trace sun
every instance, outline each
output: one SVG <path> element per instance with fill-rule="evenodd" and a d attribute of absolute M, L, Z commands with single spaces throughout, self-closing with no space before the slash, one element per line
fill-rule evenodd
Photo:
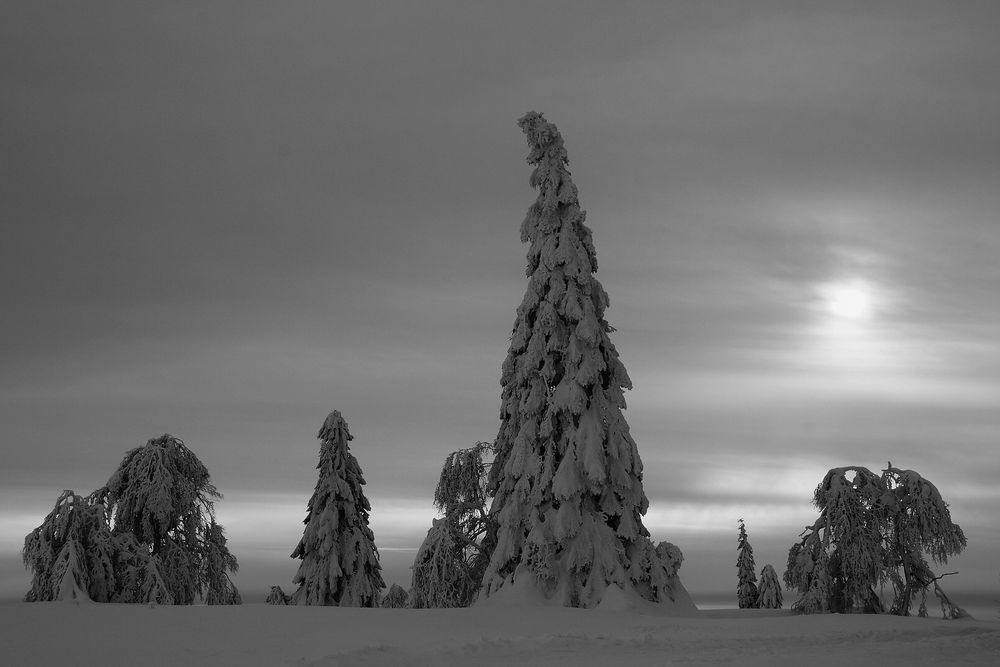
<path fill-rule="evenodd" d="M 822 295 L 823 307 L 828 314 L 836 318 L 849 321 L 861 321 L 870 319 L 873 313 L 873 305 L 872 290 L 865 282 L 858 280 L 852 280 L 829 284 L 822 289 Z"/>

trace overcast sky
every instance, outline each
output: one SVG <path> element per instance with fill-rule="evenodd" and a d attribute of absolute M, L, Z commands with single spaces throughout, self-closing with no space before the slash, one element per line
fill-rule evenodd
<path fill-rule="evenodd" d="M 500 367 L 526 281 L 519 225 L 534 197 L 517 117 L 534 108 L 560 127 L 595 242 L 616 345 L 634 383 L 626 415 L 643 459 L 652 538 L 676 542 L 688 556 L 680 575 L 692 593 L 736 592 L 736 519 L 745 518 L 758 561 L 783 571 L 788 548 L 815 515 L 810 493 L 829 468 L 848 464 L 912 468 L 936 483 L 969 538 L 968 552 L 950 563 L 949 590 L 998 590 L 1000 438 L 1000 4 L 944 2 L 748 2 L 48 3 L 6 3 L 0 15 L 0 449 L 0 597 L 21 596 L 30 583 L 19 549 L 65 487 L 85 494 L 104 483 L 126 451 L 166 432 L 182 438 L 207 466 L 225 499 L 216 506 L 242 568 L 236 583 L 253 598 L 273 583 L 291 589 L 294 549 L 316 477 L 317 432 L 329 410 L 341 410 L 353 433 L 387 581 L 409 585 L 408 566 L 434 514 L 431 496 L 445 454 L 497 435 Z"/>

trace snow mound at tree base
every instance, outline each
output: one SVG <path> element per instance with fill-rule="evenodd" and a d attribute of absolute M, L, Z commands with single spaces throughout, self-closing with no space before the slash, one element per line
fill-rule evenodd
<path fill-rule="evenodd" d="M 661 603 L 652 602 L 643 598 L 633 589 L 625 590 L 615 584 L 609 585 L 596 609 L 601 611 L 622 612 L 644 615 L 663 615 L 676 616 L 693 615 L 697 613 L 697 609 L 691 597 L 677 576 L 671 579 L 674 600 Z M 565 607 L 563 601 L 566 597 L 563 590 L 557 590 L 548 598 L 535 583 L 533 575 L 526 571 L 488 597 L 481 594 L 475 605 L 485 607 Z"/>
<path fill-rule="evenodd" d="M 678 577 L 674 576 L 671 582 L 674 600 L 658 603 L 649 601 L 643 598 L 633 589 L 623 589 L 616 585 L 610 585 L 605 591 L 601 601 L 595 608 L 599 611 L 645 615 L 689 616 L 697 614 L 697 608 L 689 594 Z"/>

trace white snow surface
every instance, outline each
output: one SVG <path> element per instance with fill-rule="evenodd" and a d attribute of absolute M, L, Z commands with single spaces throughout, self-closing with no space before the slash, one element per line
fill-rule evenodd
<path fill-rule="evenodd" d="M 655 615 L 631 609 L 578 609 L 532 605 L 485 605 L 462 609 L 404 609 L 274 606 L 261 603 L 238 606 L 162 606 L 47 602 L 0 604 L 0 663 L 11 666 L 90 665 L 158 667 L 172 665 L 257 666 L 501 665 L 587 666 L 592 665 L 826 665 L 1000 665 L 1000 621 L 905 618 L 883 615 L 795 615 L 787 610 L 742 609 L 701 611 L 685 615 Z"/>

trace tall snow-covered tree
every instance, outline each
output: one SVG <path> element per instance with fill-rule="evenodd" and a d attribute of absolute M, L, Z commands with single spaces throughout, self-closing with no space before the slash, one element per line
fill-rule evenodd
<path fill-rule="evenodd" d="M 477 597 L 492 548 L 490 524 L 485 488 L 486 474 L 489 465 L 483 456 L 492 450 L 492 443 L 480 442 L 473 447 L 453 452 L 446 457 L 434 495 L 434 505 L 445 516 L 434 521 L 418 551 L 413 566 L 411 606 L 415 608 L 432 607 L 462 607 L 470 605 Z"/>
<path fill-rule="evenodd" d="M 291 556 L 302 561 L 293 579 L 298 588 L 291 596 L 291 604 L 363 607 L 378 607 L 380 590 L 384 587 L 378 553 L 369 524 L 370 504 L 362 489 L 365 482 L 357 459 L 350 453 L 348 443 L 353 437 L 339 411 L 333 411 L 326 418 L 318 434 L 321 441 L 318 482 L 307 506 L 304 534 Z"/>
<path fill-rule="evenodd" d="M 966 538 L 960 527 L 952 522 L 948 507 L 935 486 L 914 471 L 895 468 L 889 465 L 880 476 L 859 465 L 831 469 L 815 491 L 813 502 L 821 514 L 812 526 L 808 526 L 790 550 L 784 579 L 789 588 L 797 588 L 802 596 L 792 607 L 800 611 L 859 611 L 878 613 L 885 611 L 876 588 L 885 583 L 892 583 L 895 595 L 889 612 L 908 616 L 914 594 L 919 592 L 924 601 L 931 586 L 942 601 L 946 616 L 955 617 L 965 613 L 948 601 L 924 557 L 924 551 L 937 563 L 946 563 L 948 557 L 960 553 L 966 545 Z M 922 601 L 921 614 L 926 609 Z"/>
<path fill-rule="evenodd" d="M 641 521 L 649 504 L 643 489 L 641 459 L 622 412 L 625 407 L 624 391 L 632 384 L 609 335 L 613 330 L 604 317 L 609 298 L 594 274 L 598 267 L 592 238 L 567 166 L 567 154 L 559 130 L 539 113 L 530 112 L 517 122 L 529 142 L 528 164 L 535 166 L 529 182 L 539 193 L 521 226 L 521 241 L 528 243 L 527 264 L 528 287 L 516 314 L 509 350 L 501 371 L 501 421 L 487 490 L 494 498 L 490 512 L 495 520 L 495 548 L 484 577 L 484 592 L 490 596 L 515 583 L 531 587 L 553 603 L 591 608 L 600 602 L 609 584 L 635 592 L 649 601 L 672 600 L 681 587 L 674 568 L 680 561 L 661 559 Z"/>
<path fill-rule="evenodd" d="M 749 542 L 742 517 L 739 521 L 738 550 L 738 559 L 737 563 L 738 573 L 738 581 L 737 594 L 739 608 L 753 608 L 757 606 L 758 593 L 753 549 Z"/>
<path fill-rule="evenodd" d="M 237 560 L 228 550 L 222 527 L 215 522 L 213 498 L 222 497 L 211 483 L 207 469 L 181 440 L 166 434 L 128 452 L 106 485 L 85 498 L 66 490 L 42 524 L 25 538 L 24 562 L 34 570 L 33 583 L 26 600 L 87 599 L 102 602 L 146 602 L 190 604 L 201 598 L 208 604 L 240 604 L 239 593 L 227 574 L 237 570 Z"/>
<path fill-rule="evenodd" d="M 781 609 L 783 601 L 782 597 L 781 584 L 777 574 L 774 568 L 771 564 L 766 564 L 761 570 L 758 594 L 755 606 L 758 608 L 773 609 Z"/>

